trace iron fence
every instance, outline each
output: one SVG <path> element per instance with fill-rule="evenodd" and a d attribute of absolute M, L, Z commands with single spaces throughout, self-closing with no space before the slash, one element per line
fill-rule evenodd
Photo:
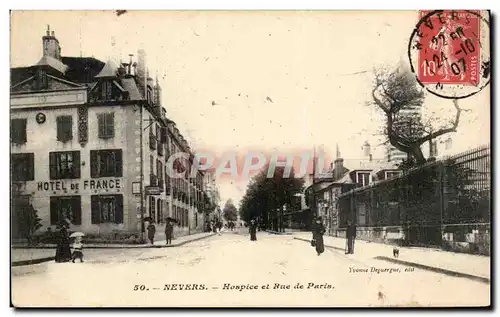
<path fill-rule="evenodd" d="M 340 227 L 345 227 L 348 220 L 354 221 L 358 227 L 367 228 L 375 232 L 388 228 L 393 231 L 400 229 L 402 243 L 414 245 L 436 245 L 443 246 L 450 243 L 465 242 L 472 239 L 489 241 L 491 179 L 490 146 L 487 145 L 406 171 L 399 177 L 374 183 L 368 186 L 354 189 L 340 196 L 338 200 Z M 485 234 L 488 238 L 484 239 Z"/>

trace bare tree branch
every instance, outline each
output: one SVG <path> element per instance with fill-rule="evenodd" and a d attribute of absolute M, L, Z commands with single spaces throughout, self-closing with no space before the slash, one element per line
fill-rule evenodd
<path fill-rule="evenodd" d="M 419 143 L 422 144 L 426 142 L 436 138 L 442 135 L 453 132 L 456 132 L 460 120 L 460 116 L 462 111 L 458 104 L 458 99 L 453 99 L 453 103 L 456 110 L 455 120 L 451 123 L 451 127 L 439 129 L 439 130 L 429 134 L 423 138 L 419 139 Z"/>

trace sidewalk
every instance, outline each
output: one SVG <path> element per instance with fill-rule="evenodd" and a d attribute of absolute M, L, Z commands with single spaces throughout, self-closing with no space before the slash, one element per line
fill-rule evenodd
<path fill-rule="evenodd" d="M 393 258 L 393 246 L 379 243 L 355 240 L 355 255 L 347 255 L 361 262 L 366 262 L 373 259 L 386 261 L 411 266 L 444 274 L 463 277 L 489 283 L 490 281 L 490 257 L 475 255 L 450 252 L 437 249 L 413 247 L 399 247 L 399 258 Z M 324 242 L 326 247 L 330 247 L 345 252 L 346 243 L 345 239 L 327 236 L 324 236 Z M 310 242 L 312 234 L 308 232 L 293 233 L 294 238 L 300 240 Z"/>
<path fill-rule="evenodd" d="M 13 247 L 11 250 L 11 262 L 12 266 L 17 266 L 35 264 L 50 261 L 54 259 L 56 245 L 45 245 L 33 248 L 21 247 Z M 176 247 L 215 235 L 214 233 L 196 233 L 198 234 L 187 235 L 172 239 L 172 244 L 166 245 L 166 240 L 155 241 L 153 245 L 149 244 L 128 245 L 126 244 L 84 244 L 84 249 L 125 249 L 148 248 Z"/>

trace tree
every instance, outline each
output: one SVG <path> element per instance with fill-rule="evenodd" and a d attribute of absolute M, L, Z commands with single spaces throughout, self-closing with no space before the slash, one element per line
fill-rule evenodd
<path fill-rule="evenodd" d="M 33 244 L 33 239 L 37 230 L 42 227 L 41 220 L 38 216 L 37 210 L 25 199 L 22 198 L 19 193 L 14 191 L 12 199 L 12 228 L 13 236 L 17 238 L 23 238 L 27 240 L 29 244 Z"/>
<path fill-rule="evenodd" d="M 375 106 L 383 113 L 385 121 L 385 127 L 384 132 L 390 144 L 399 150 L 408 154 L 412 162 L 417 165 L 427 162 L 422 152 L 421 146 L 426 143 L 448 133 L 456 132 L 460 120 L 461 112 L 465 109 L 461 109 L 458 104 L 458 99 L 452 99 L 455 111 L 455 115 L 453 119 L 436 124 L 439 120 L 431 117 L 427 122 L 423 122 L 421 114 L 425 96 L 412 73 L 407 69 L 400 64 L 396 69 L 392 71 L 382 68 L 375 71 L 375 76 L 374 85 L 372 91 L 372 100 L 370 104 Z"/>
<path fill-rule="evenodd" d="M 273 230 L 278 231 L 278 227 L 283 227 L 279 223 L 280 213 L 283 212 L 283 208 L 286 204 L 288 211 L 293 199 L 294 195 L 302 192 L 304 184 L 304 180 L 300 178 L 295 178 L 293 168 L 292 169 L 289 177 L 283 177 L 285 169 L 284 167 L 276 167 L 275 171 L 272 177 L 267 177 L 268 166 L 265 166 L 251 181 L 243 198 L 241 203 L 240 212 L 244 220 L 248 222 L 252 219 L 260 219 L 265 227 L 273 226 Z"/>
<path fill-rule="evenodd" d="M 228 199 L 223 209 L 223 218 L 227 221 L 236 221 L 238 217 L 238 213 L 237 209 L 234 205 L 232 200 L 230 199 Z"/>

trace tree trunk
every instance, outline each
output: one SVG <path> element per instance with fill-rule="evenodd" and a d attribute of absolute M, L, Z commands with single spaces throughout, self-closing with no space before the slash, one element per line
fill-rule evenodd
<path fill-rule="evenodd" d="M 411 151 L 410 153 L 412 156 L 416 161 L 417 165 L 421 165 L 426 163 L 426 160 L 424 156 L 420 147 L 421 146 L 415 146 L 417 147 L 413 147 L 409 150 Z"/>

